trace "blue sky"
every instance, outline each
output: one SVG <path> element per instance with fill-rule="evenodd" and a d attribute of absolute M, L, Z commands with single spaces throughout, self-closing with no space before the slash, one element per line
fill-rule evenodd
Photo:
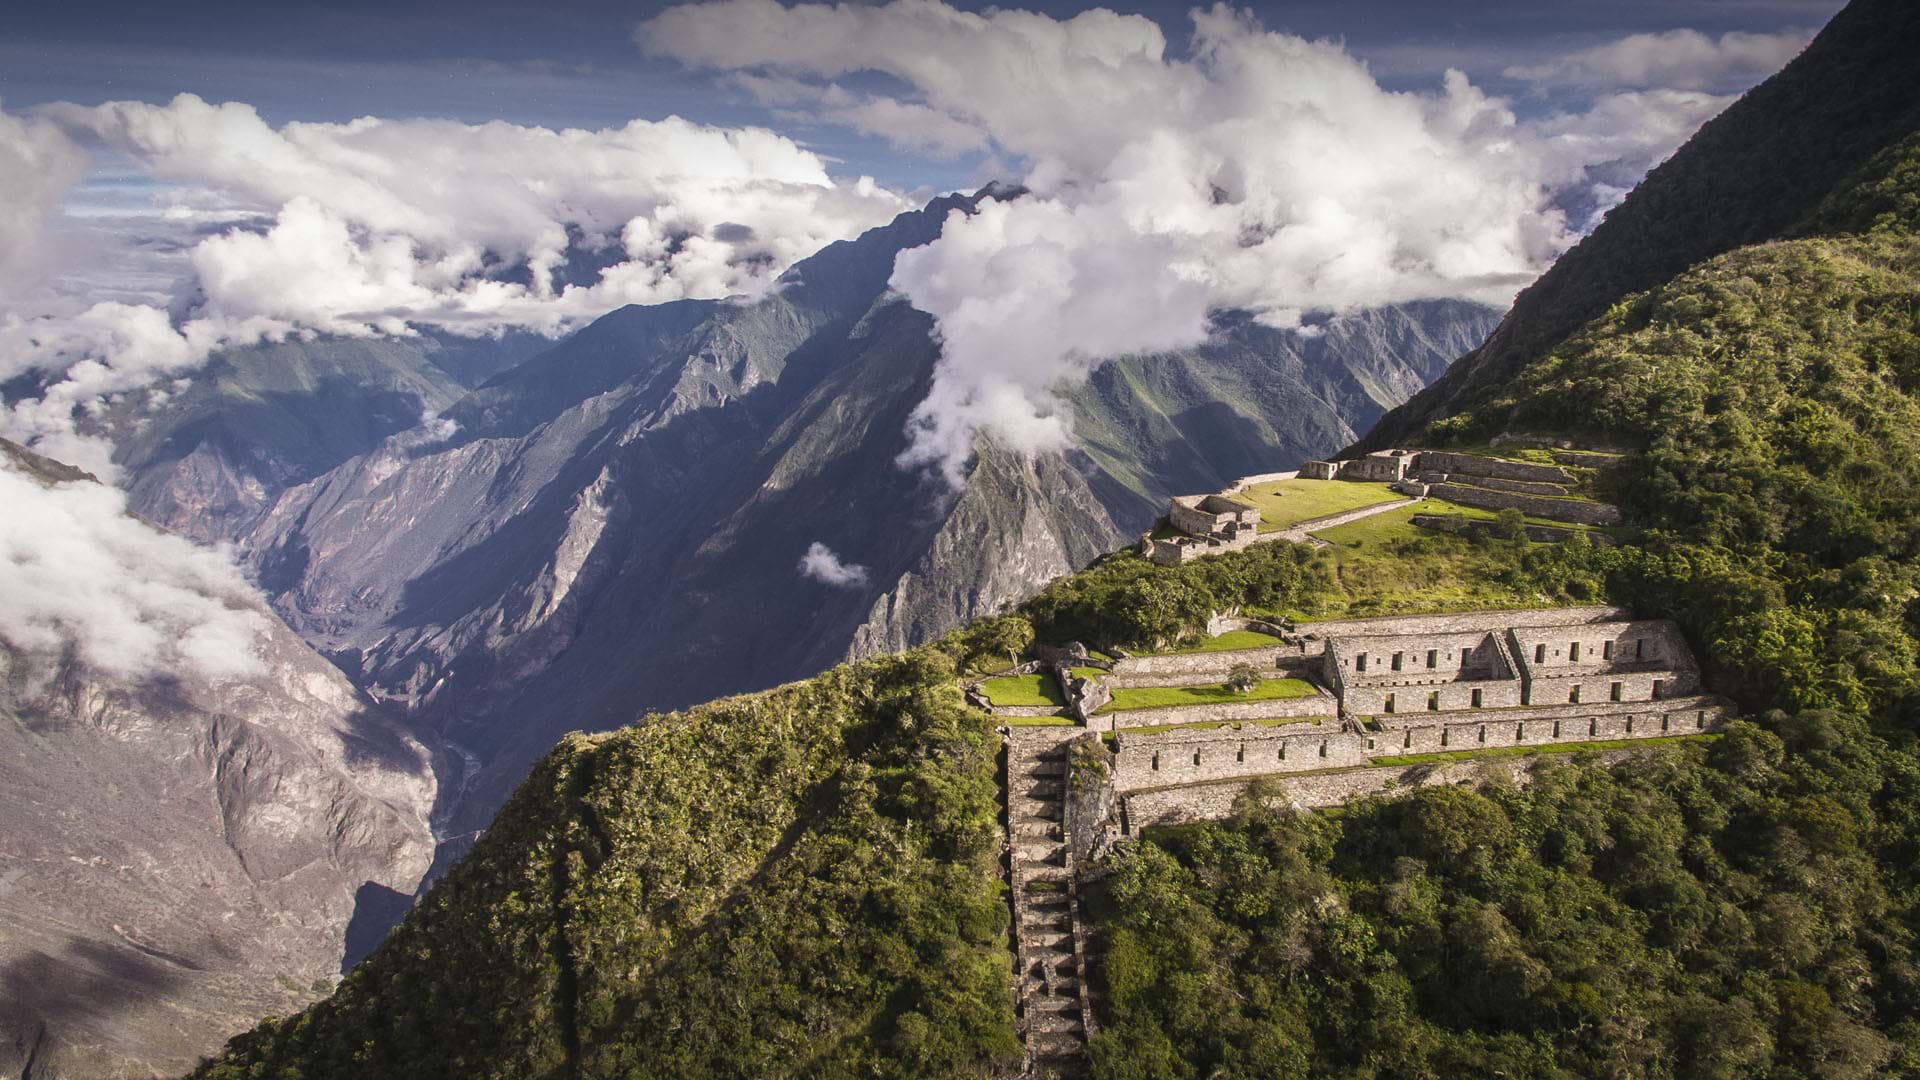
<path fill-rule="evenodd" d="M 51 101 L 166 100 L 181 92 L 251 103 L 271 122 L 422 116 L 554 126 L 599 127 L 675 115 L 713 124 L 782 124 L 743 93 L 671 61 L 646 58 L 633 43 L 632 29 L 666 4 L 471 2 L 244 3 L 227 0 L 165 4 L 101 0 L 85 3 L 7 5 L 0 9 L 0 101 L 12 110 Z M 1501 71 L 1638 33 L 1687 28 L 1711 35 L 1819 27 L 1842 5 L 1834 0 L 1498 0 L 1461 4 L 1400 0 L 1302 1 L 1250 5 L 1269 30 L 1342 40 L 1389 89 L 1430 89 L 1447 66 L 1462 68 L 1482 87 L 1511 94 L 1521 113 L 1564 105 L 1564 98 L 1527 94 Z M 958 166 L 904 157 L 877 139 L 821 126 L 789 133 L 856 172 L 902 188 L 951 186 L 967 177 Z M 1177 51 L 1188 35 L 1187 3 L 1122 3 L 1103 6 L 1154 18 Z M 1091 4 L 1014 4 L 1065 18 Z"/>

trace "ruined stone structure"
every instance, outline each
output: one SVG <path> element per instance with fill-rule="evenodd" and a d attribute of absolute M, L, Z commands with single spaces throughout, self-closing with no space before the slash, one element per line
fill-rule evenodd
<path fill-rule="evenodd" d="M 1415 497 L 1434 496 L 1464 506 L 1495 510 L 1515 508 L 1532 517 L 1583 525 L 1604 526 L 1618 525 L 1622 519 L 1618 506 L 1573 496 L 1570 486 L 1577 479 L 1566 467 L 1509 460 L 1461 452 L 1393 449 L 1374 452 L 1363 457 L 1336 462 L 1311 461 L 1304 464 L 1298 475 L 1309 478 L 1380 481 L 1392 484 L 1397 491 Z M 1600 454 L 1578 454 L 1602 464 L 1614 463 L 1618 457 Z"/>
<path fill-rule="evenodd" d="M 1727 703 L 1702 693 L 1697 666 L 1678 631 L 1670 622 L 1626 619 L 1617 607 L 1588 607 L 1337 621 L 1296 627 L 1281 644 L 1246 650 L 1120 659 L 1099 683 L 1164 686 L 1217 684 L 1235 663 L 1251 663 L 1264 673 L 1308 679 L 1321 691 L 1311 697 L 1118 711 L 1082 716 L 1093 728 L 1112 732 L 1112 777 L 1122 829 L 1128 832 L 1164 819 L 1158 807 L 1184 805 L 1165 791 L 1271 776 L 1371 768 L 1382 758 L 1506 747 L 1543 746 L 1692 734 L 1713 730 L 1730 714 Z M 1213 794 L 1195 792 L 1198 806 L 1212 805 Z"/>
<path fill-rule="evenodd" d="M 1303 809 L 1335 805 L 1349 798 L 1494 776 L 1525 783 L 1541 759 L 1533 755 L 1492 758 L 1419 757 L 1498 748 L 1549 748 L 1601 742 L 1604 759 L 1617 760 L 1637 752 L 1616 743 L 1709 732 L 1732 714 L 1728 703 L 1701 692 L 1698 668 L 1677 629 L 1670 622 L 1632 619 L 1618 607 L 1592 606 L 1277 624 L 1235 616 L 1213 616 L 1208 631 L 1259 630 L 1277 641 L 1247 649 L 1094 660 L 1077 645 L 1050 654 L 1048 667 L 1060 679 L 1079 726 L 1006 728 L 1008 861 L 1015 935 L 1014 990 L 1029 1072 L 1073 1073 L 1082 1063 L 1093 1020 L 1084 973 L 1088 950 L 1079 908 L 1079 867 L 1090 866 L 1119 839 L 1154 825 L 1224 816 L 1254 782 L 1271 799 Z M 1305 697 L 1101 711 L 1117 688 L 1220 685 L 1243 662 L 1267 678 L 1299 678 L 1315 688 Z M 1103 665 L 1104 674 L 1074 676 L 1068 664 Z"/>
<path fill-rule="evenodd" d="M 1245 548 L 1257 540 L 1260 517 L 1259 508 L 1224 495 L 1174 496 L 1163 522 L 1181 535 L 1157 540 L 1151 532 L 1142 537 L 1143 553 L 1158 565 L 1175 565 L 1197 557 Z"/>
<path fill-rule="evenodd" d="M 1006 767 L 1008 854 L 1015 950 L 1014 994 L 1018 1012 L 1017 1025 L 1026 1049 L 1026 1072 L 1075 1073 L 1083 1060 L 1093 1018 L 1083 975 L 1087 952 L 1072 848 L 1068 846 L 1064 818 L 1069 746 L 1077 729 L 1027 728 L 1008 732 Z"/>

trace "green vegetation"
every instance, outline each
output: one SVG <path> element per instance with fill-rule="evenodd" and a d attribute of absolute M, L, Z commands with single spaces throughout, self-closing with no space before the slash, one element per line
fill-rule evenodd
<path fill-rule="evenodd" d="M 1240 702 L 1294 699 L 1311 696 L 1316 692 L 1312 685 L 1302 680 L 1290 678 L 1259 679 L 1251 690 L 1243 692 L 1223 684 L 1196 686 L 1124 688 L 1114 690 L 1112 702 L 1098 710 L 1098 714 L 1149 708 Z"/>
<path fill-rule="evenodd" d="M 1019 1061 L 1006 985 L 1006 907 L 998 868 L 997 743 L 983 717 L 961 703 L 950 662 L 932 649 L 840 667 L 805 683 L 659 717 L 611 736 L 569 738 L 540 764 L 472 850 L 329 999 L 288 1020 L 263 1022 L 194 1075 L 203 1078 L 522 1077 L 951 1075 Z"/>
<path fill-rule="evenodd" d="M 996 723 L 1014 727 L 1076 726 L 1077 722 L 1072 716 L 1063 714 L 1037 716 L 995 716 Z"/>
<path fill-rule="evenodd" d="M 1685 742 L 1713 741 L 1721 736 L 1717 733 L 1707 733 L 1632 739 L 1599 740 L 1578 743 L 1507 746 L 1406 755 L 1390 755 L 1373 759 L 1374 764 L 1382 766 L 1413 766 L 1429 764 L 1442 764 L 1465 760 L 1510 757 L 1534 757 L 1551 754 L 1573 754 L 1674 745 Z"/>
<path fill-rule="evenodd" d="M 1260 532 L 1279 532 L 1306 521 L 1365 507 L 1395 501 L 1404 497 L 1382 482 L 1306 480 L 1297 478 L 1254 486 L 1232 497 L 1256 506 L 1262 511 Z"/>
<path fill-rule="evenodd" d="M 1095 679 L 1107 676 L 1109 672 L 1103 668 L 1088 666 L 1076 666 L 1069 669 L 1074 677 L 1086 679 Z"/>
<path fill-rule="evenodd" d="M 1121 859 L 1103 899 L 1107 1018 L 1091 1049 L 1100 1077 L 1309 1076 L 1569 1076 L 1858 1077 L 1920 1074 L 1920 637 L 1920 252 L 1914 239 L 1920 171 L 1912 143 L 1823 207 L 1821 221 L 1851 223 L 1855 235 L 1808 237 L 1733 251 L 1620 303 L 1507 379 L 1487 379 L 1459 413 L 1408 441 L 1475 443 L 1500 430 L 1568 430 L 1646 449 L 1622 464 L 1624 505 L 1646 532 L 1634 546 L 1472 544 L 1460 538 L 1422 549 L 1373 518 L 1334 540 L 1335 581 L 1353 611 L 1393 592 L 1476 603 L 1496 597 L 1606 599 L 1681 622 L 1716 688 L 1740 699 L 1757 719 L 1611 768 L 1565 753 L 1544 760 L 1530 789 L 1433 787 L 1399 800 L 1361 800 L 1337 815 L 1273 813 L 1250 799 L 1232 821 L 1156 833 Z"/>
<path fill-rule="evenodd" d="M 1049 673 L 1008 676 L 986 680 L 980 683 L 980 688 L 992 705 L 1007 707 L 1037 707 L 1042 706 L 1065 707 L 1066 701 L 1053 675 Z"/>
<path fill-rule="evenodd" d="M 1167 655 L 1198 654 L 1255 649 L 1283 644 L 1281 639 L 1273 635 L 1257 631 L 1237 630 L 1207 638 L 1197 645 L 1181 649 L 1167 650 Z"/>

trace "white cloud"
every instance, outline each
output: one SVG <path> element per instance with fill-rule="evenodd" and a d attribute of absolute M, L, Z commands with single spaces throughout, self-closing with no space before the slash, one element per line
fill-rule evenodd
<path fill-rule="evenodd" d="M 255 594 L 225 551 L 203 549 L 127 515 L 124 495 L 110 486 L 83 481 L 46 486 L 0 457 L 0 593 L 0 640 L 23 652 L 50 654 L 70 650 L 89 666 L 111 676 L 136 677 L 193 670 L 214 677 L 250 675 L 263 669 L 256 640 L 269 624 Z"/>
<path fill-rule="evenodd" d="M 1771 33 L 1728 32 L 1716 39 L 1693 29 L 1679 29 L 1665 32 L 1635 34 L 1607 44 L 1575 52 L 1540 65 L 1508 67 L 1504 75 L 1543 86 L 1685 90 L 1740 90 L 1779 70 L 1805 47 L 1813 35 L 1813 30 L 1794 29 Z"/>
<path fill-rule="evenodd" d="M 271 126 L 250 106 L 182 95 L 165 105 L 131 102 L 43 106 L 27 119 L 0 113 L 0 178 L 10 195 L 0 214 L 0 380 L 35 369 L 51 377 L 45 394 L 0 413 L 0 433 L 106 472 L 106 447 L 75 435 L 74 409 L 96 408 L 101 397 L 198 366 L 212 350 L 297 334 L 406 334 L 422 324 L 475 335 L 517 327 L 554 334 L 625 304 L 760 292 L 794 261 L 888 219 L 908 205 L 867 178 L 835 180 L 821 157 L 770 130 L 713 128 L 675 118 L 595 131 L 379 118 Z M 5 303 L 36 264 L 52 208 L 80 175 L 86 158 L 76 139 L 104 146 L 120 171 L 165 182 L 156 219 L 212 231 L 175 256 L 182 292 L 165 304 L 102 302 Z M 138 282 L 165 280 L 144 258 Z M 570 262 L 599 267 L 569 276 Z"/>
<path fill-rule="evenodd" d="M 1063 444 L 1069 425 L 1054 389 L 1115 354 L 1169 348 L 1201 340 L 1208 309 L 1248 309 L 1273 326 L 1296 326 L 1305 310 L 1339 311 L 1442 296 L 1505 304 L 1577 237 L 1560 206 L 1597 204 L 1607 196 L 1587 170 L 1607 164 L 1607 184 L 1668 154 L 1719 100 L 1618 94 L 1605 110 L 1530 123 L 1453 71 L 1430 93 L 1387 92 L 1340 44 L 1269 32 L 1225 5 L 1195 12 L 1191 53 L 1173 57 L 1153 20 L 1095 9 L 1064 21 L 1025 11 L 962 12 L 938 0 L 783 6 L 775 0 L 720 0 L 668 9 L 637 31 L 646 51 L 761 81 L 759 92 L 819 106 L 852 74 L 875 71 L 903 82 L 918 99 L 901 103 L 987 135 L 992 146 L 1024 162 L 1025 197 L 989 205 L 977 218 L 952 217 L 939 241 L 899 259 L 892 284 L 938 320 L 944 350 L 930 395 L 914 416 L 903 464 L 936 466 L 951 480 L 963 475 L 977 431 L 1029 451 Z"/>
<path fill-rule="evenodd" d="M 22 118 L 0 111 L 0 190 L 6 193 L 0 200 L 0 310 L 43 289 L 51 266 L 45 236 L 47 222 L 57 211 L 60 200 L 79 181 L 89 164 L 87 154 L 54 126 L 43 121 Z"/>
<path fill-rule="evenodd" d="M 865 566 L 843 563 L 838 555 L 825 545 L 815 541 L 799 561 L 798 568 L 802 576 L 836 587 L 857 589 L 865 586 L 869 578 L 868 570 Z"/>

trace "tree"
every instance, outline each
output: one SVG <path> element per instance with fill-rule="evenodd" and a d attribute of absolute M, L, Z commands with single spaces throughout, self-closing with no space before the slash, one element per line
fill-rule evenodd
<path fill-rule="evenodd" d="M 1227 688 L 1237 693 L 1244 694 L 1250 693 L 1259 683 L 1259 674 L 1252 664 L 1245 662 L 1238 662 L 1231 667 L 1225 684 Z"/>
<path fill-rule="evenodd" d="M 1493 528 L 1494 533 L 1504 539 L 1519 540 L 1526 538 L 1526 525 L 1524 513 L 1517 508 L 1509 507 L 1498 511 Z"/>

